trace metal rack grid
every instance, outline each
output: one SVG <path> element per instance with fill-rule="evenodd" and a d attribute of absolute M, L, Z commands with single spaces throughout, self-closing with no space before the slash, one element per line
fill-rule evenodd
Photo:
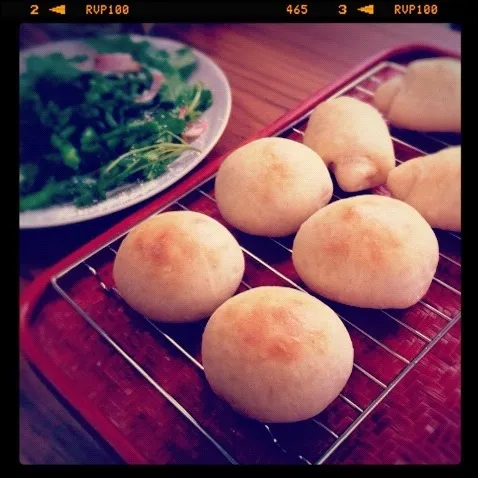
<path fill-rule="evenodd" d="M 334 440 L 322 455 L 312 461 L 301 455 L 295 456 L 302 462 L 308 464 L 323 464 L 332 454 L 420 361 L 439 340 L 460 320 L 461 312 L 450 317 L 422 299 L 421 305 L 446 321 L 445 326 L 432 338 L 412 327 L 385 310 L 379 312 L 423 341 L 426 345 L 410 360 L 404 357 L 342 315 L 338 314 L 345 323 L 370 340 L 388 354 L 404 364 L 404 368 L 387 384 L 375 376 L 363 367 L 354 362 L 354 368 L 360 373 L 380 387 L 381 391 L 367 407 L 362 407 L 343 393 L 337 397 L 358 413 L 357 418 L 339 435 L 315 417 L 310 422 L 326 431 Z M 237 460 L 216 440 L 182 404 L 169 393 L 102 328 L 66 291 L 59 282 L 75 268 L 84 267 L 94 276 L 105 293 L 122 300 L 117 290 L 104 282 L 95 268 L 90 264 L 90 260 L 97 254 L 106 250 L 110 252 L 112 262 L 117 250 L 111 245 L 127 235 L 124 233 L 84 259 L 74 264 L 51 279 L 52 286 L 101 337 L 193 426 L 232 464 L 238 464 Z M 345 94 L 359 93 L 365 101 L 373 99 L 374 90 L 384 79 L 396 74 L 403 74 L 404 66 L 386 61 L 379 64 L 349 84 L 333 95 L 335 97 Z M 172 336 L 164 331 L 161 324 L 143 317 L 144 321 L 157 332 L 199 370 L 204 371 L 203 366 Z M 247 248 L 240 245 L 246 257 L 275 275 L 291 287 L 305 291 L 301 286 Z M 189 209 L 182 202 L 191 193 L 197 193 L 215 203 L 214 197 L 203 189 L 214 181 L 214 175 L 192 191 L 187 192 L 175 201 L 162 207 L 156 214 L 160 213 L 173 206 L 185 210 Z M 277 136 L 303 135 L 302 130 L 311 111 L 286 128 L 277 133 Z M 431 153 L 407 142 L 394 134 L 392 141 L 419 155 Z M 271 440 L 284 454 L 290 454 L 276 437 L 273 425 L 262 424 Z M 436 143 L 435 150 L 452 145 L 436 135 L 422 134 L 426 140 Z M 292 249 L 282 239 L 266 238 L 278 247 L 290 254 Z M 461 292 L 456 288 L 434 276 L 434 281 L 454 294 L 461 296 Z M 440 258 L 458 267 L 462 267 L 458 261 L 440 252 Z M 459 242 L 462 236 L 454 233 L 447 233 Z M 242 286 L 249 290 L 252 286 L 242 280 Z M 339 195 L 334 194 L 334 199 L 340 199 Z"/>

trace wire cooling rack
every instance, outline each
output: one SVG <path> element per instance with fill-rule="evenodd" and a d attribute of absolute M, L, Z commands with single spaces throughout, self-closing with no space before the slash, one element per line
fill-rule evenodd
<path fill-rule="evenodd" d="M 196 324 L 174 325 L 154 322 L 131 311 L 115 289 L 112 277 L 112 266 L 116 252 L 125 234 L 117 238 L 51 278 L 52 287 L 89 326 L 81 329 L 83 347 L 99 337 L 111 352 L 108 359 L 101 358 L 87 367 L 106 368 L 108 376 L 112 375 L 122 397 L 135 394 L 128 369 L 142 384 L 133 401 L 110 397 L 107 406 L 110 419 L 152 463 L 158 459 L 151 444 L 155 437 L 163 437 L 167 426 L 176 437 L 175 450 L 160 455 L 166 462 L 173 454 L 177 462 L 283 463 L 323 464 L 347 439 L 410 371 L 453 326 L 461 317 L 461 234 L 436 231 L 440 247 L 439 265 L 428 294 L 414 306 L 405 310 L 363 310 L 325 301 L 334 309 L 349 330 L 355 348 L 355 360 L 351 378 L 339 397 L 321 414 L 307 421 L 288 425 L 265 425 L 239 416 L 212 394 L 204 377 L 200 354 L 200 343 L 205 320 Z M 246 272 L 238 292 L 260 285 L 282 285 L 309 292 L 292 267 L 291 250 L 293 238 L 257 238 L 229 228 L 239 242 L 246 258 Z M 460 136 L 451 134 L 423 134 L 390 127 L 398 163 L 460 143 Z M 377 87 L 391 77 L 403 74 L 404 65 L 384 60 L 332 96 L 349 95 L 370 103 Z M 229 227 L 219 215 L 214 196 L 214 176 L 160 209 L 156 213 L 172 210 L 193 210 L 207 214 Z M 310 112 L 276 134 L 300 142 Z M 158 396 L 169 407 L 167 421 L 156 418 L 152 409 Z M 144 417 L 143 428 L 127 425 L 130 415 Z M 58 313 L 60 328 L 74 330 L 64 314 Z M 334 181 L 334 200 L 350 196 L 342 191 Z M 93 400 L 103 393 L 96 388 L 91 391 L 89 398 Z M 191 439 L 192 428 L 198 438 Z M 72 347 L 71 343 L 64 342 L 63 347 Z M 125 372 L 114 371 L 115 366 Z"/>

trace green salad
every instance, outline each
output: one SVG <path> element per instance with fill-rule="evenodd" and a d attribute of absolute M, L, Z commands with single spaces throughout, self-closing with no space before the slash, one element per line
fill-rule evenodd
<path fill-rule="evenodd" d="M 200 83 L 189 84 L 188 79 L 197 67 L 197 61 L 190 48 L 182 48 L 172 53 L 154 48 L 148 41 L 134 42 L 127 36 L 96 38 L 85 41 L 98 52 L 93 58 L 94 68 L 86 70 L 80 65 L 88 59 L 84 56 L 66 58 L 62 53 L 53 53 L 46 57 L 32 56 L 26 60 L 26 70 L 20 77 L 20 165 L 19 178 L 21 211 L 43 208 L 53 205 L 72 202 L 79 207 L 91 205 L 106 198 L 106 192 L 123 185 L 154 179 L 166 172 L 167 166 L 186 150 L 191 149 L 190 142 L 204 131 L 206 124 L 199 116 L 212 105 L 212 93 Z"/>

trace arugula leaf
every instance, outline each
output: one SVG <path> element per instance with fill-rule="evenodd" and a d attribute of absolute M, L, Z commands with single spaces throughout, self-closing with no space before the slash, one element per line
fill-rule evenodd
<path fill-rule="evenodd" d="M 72 181 L 71 187 L 74 192 L 76 197 L 75 202 L 76 207 L 85 207 L 97 202 L 101 199 L 105 199 L 106 195 L 105 191 L 100 187 L 97 180 L 89 177 L 80 178 L 73 183 Z"/>
<path fill-rule="evenodd" d="M 196 92 L 196 88 L 194 87 L 187 87 L 189 88 L 184 88 L 177 97 L 176 99 L 176 103 L 179 107 L 188 106 L 193 102 Z"/>
<path fill-rule="evenodd" d="M 66 140 L 67 140 L 75 133 L 77 128 L 73 125 L 69 125 L 71 126 L 68 126 L 63 129 L 58 133 L 60 137 Z"/>
<path fill-rule="evenodd" d="M 170 55 L 165 51 L 160 50 L 158 51 L 150 51 L 146 53 L 144 57 L 136 59 L 138 62 L 143 63 L 163 73 L 167 77 L 171 77 L 179 74 L 175 69 L 170 63 L 168 59 Z"/>
<path fill-rule="evenodd" d="M 186 127 L 186 121 L 185 119 L 181 119 L 170 115 L 163 119 L 165 127 L 166 128 L 168 132 L 172 133 L 178 136 L 180 136 L 185 129 Z"/>
<path fill-rule="evenodd" d="M 172 76 L 164 81 L 161 87 L 160 92 L 160 98 L 162 103 L 168 103 L 175 104 L 181 96 L 184 97 L 191 88 L 188 84 L 183 81 L 179 76 Z"/>
<path fill-rule="evenodd" d="M 170 65 L 177 70 L 179 74 L 183 80 L 187 80 L 196 69 L 197 67 L 197 62 L 195 58 L 194 54 L 191 48 L 186 47 L 178 50 L 171 56 L 170 61 Z"/>
<path fill-rule="evenodd" d="M 20 191 L 23 195 L 31 191 L 37 179 L 39 171 L 38 165 L 32 163 L 20 164 L 19 181 Z"/>
<path fill-rule="evenodd" d="M 212 94 L 210 90 L 205 89 L 201 91 L 201 94 L 198 106 L 197 107 L 198 110 L 203 111 L 207 110 L 212 104 L 213 99 L 212 98 Z"/>
<path fill-rule="evenodd" d="M 20 198 L 20 211 L 39 209 L 48 205 L 51 204 L 54 197 L 58 190 L 56 182 L 52 180 L 53 181 L 48 182 L 46 186 L 34 193 L 24 196 Z"/>
<path fill-rule="evenodd" d="M 71 62 L 76 63 L 81 63 L 87 60 L 88 60 L 88 55 L 76 55 L 72 57 L 71 56 L 68 60 Z"/>
<path fill-rule="evenodd" d="M 172 141 L 175 138 L 171 135 L 180 136 L 186 127 L 187 123 L 185 119 L 179 118 L 177 115 L 177 110 L 170 110 L 158 109 L 155 113 L 153 118 L 155 122 L 158 126 L 159 130 L 157 142 L 163 141 L 168 142 Z"/>
<path fill-rule="evenodd" d="M 26 74 L 38 77 L 47 75 L 50 77 L 59 78 L 66 81 L 70 81 L 76 79 L 82 72 L 73 65 L 71 59 L 67 59 L 62 53 L 53 53 L 44 57 L 34 56 L 27 58 L 26 63 Z M 73 57 L 73 61 L 77 59 L 77 57 Z"/>
<path fill-rule="evenodd" d="M 99 53 L 129 53 L 134 57 L 143 55 L 149 47 L 149 41 L 134 42 L 128 35 L 117 35 L 110 37 L 95 37 L 84 40 L 85 42 L 95 49 Z"/>
<path fill-rule="evenodd" d="M 62 157 L 64 164 L 72 169 L 78 170 L 81 160 L 77 150 L 72 143 L 67 140 L 62 138 L 54 133 L 51 138 L 52 145 L 57 148 Z"/>
<path fill-rule="evenodd" d="M 20 75 L 20 97 L 23 98 L 28 96 L 32 91 L 37 80 L 41 77 L 47 76 L 53 81 L 71 82 L 77 79 L 83 73 L 71 63 L 77 62 L 78 56 L 68 60 L 62 53 L 53 53 L 45 57 L 35 56 L 28 57 L 25 63 L 26 67 L 26 71 Z"/>
<path fill-rule="evenodd" d="M 82 152 L 87 153 L 94 153 L 98 152 L 101 147 L 100 143 L 100 139 L 94 128 L 90 126 L 84 129 L 81 135 L 80 140 L 80 145 Z"/>
<path fill-rule="evenodd" d="M 58 204 L 75 199 L 75 204 L 80 207 L 89 205 L 105 197 L 104 192 L 98 187 L 97 180 L 88 176 L 74 176 L 73 178 L 62 181 L 57 181 L 51 178 L 49 180 L 43 188 L 33 193 L 24 196 L 20 198 L 20 211 L 40 209 L 52 204 Z"/>
<path fill-rule="evenodd" d="M 167 170 L 167 165 L 163 162 L 158 162 L 153 164 L 146 169 L 145 170 L 144 175 L 145 179 L 150 180 L 158 178 L 160 175 L 164 174 Z"/>

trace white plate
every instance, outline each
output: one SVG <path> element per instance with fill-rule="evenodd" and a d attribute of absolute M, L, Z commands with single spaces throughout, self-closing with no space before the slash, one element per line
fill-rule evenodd
<path fill-rule="evenodd" d="M 89 207 L 81 208 L 69 204 L 37 210 L 20 212 L 20 229 L 51 227 L 75 223 L 107 215 L 136 204 L 157 194 L 176 182 L 198 165 L 208 154 L 219 140 L 225 129 L 228 122 L 231 110 L 231 90 L 227 79 L 223 71 L 207 56 L 199 51 L 192 49 L 198 61 L 198 67 L 189 81 L 194 82 L 201 80 L 207 88 L 211 90 L 213 98 L 212 106 L 201 116 L 207 120 L 209 126 L 204 133 L 191 144 L 200 150 L 200 153 L 189 151 L 184 153 L 168 167 L 168 171 L 157 179 L 142 183 L 121 187 L 108 193 L 107 199 Z M 59 51 L 68 57 L 82 54 L 91 55 L 95 50 L 79 40 L 49 43 L 20 52 L 20 71 L 24 70 L 26 57 L 33 55 L 43 56 Z M 137 35 L 131 35 L 133 41 L 147 40 L 158 49 L 173 51 L 186 45 L 180 43 L 170 39 Z"/>

